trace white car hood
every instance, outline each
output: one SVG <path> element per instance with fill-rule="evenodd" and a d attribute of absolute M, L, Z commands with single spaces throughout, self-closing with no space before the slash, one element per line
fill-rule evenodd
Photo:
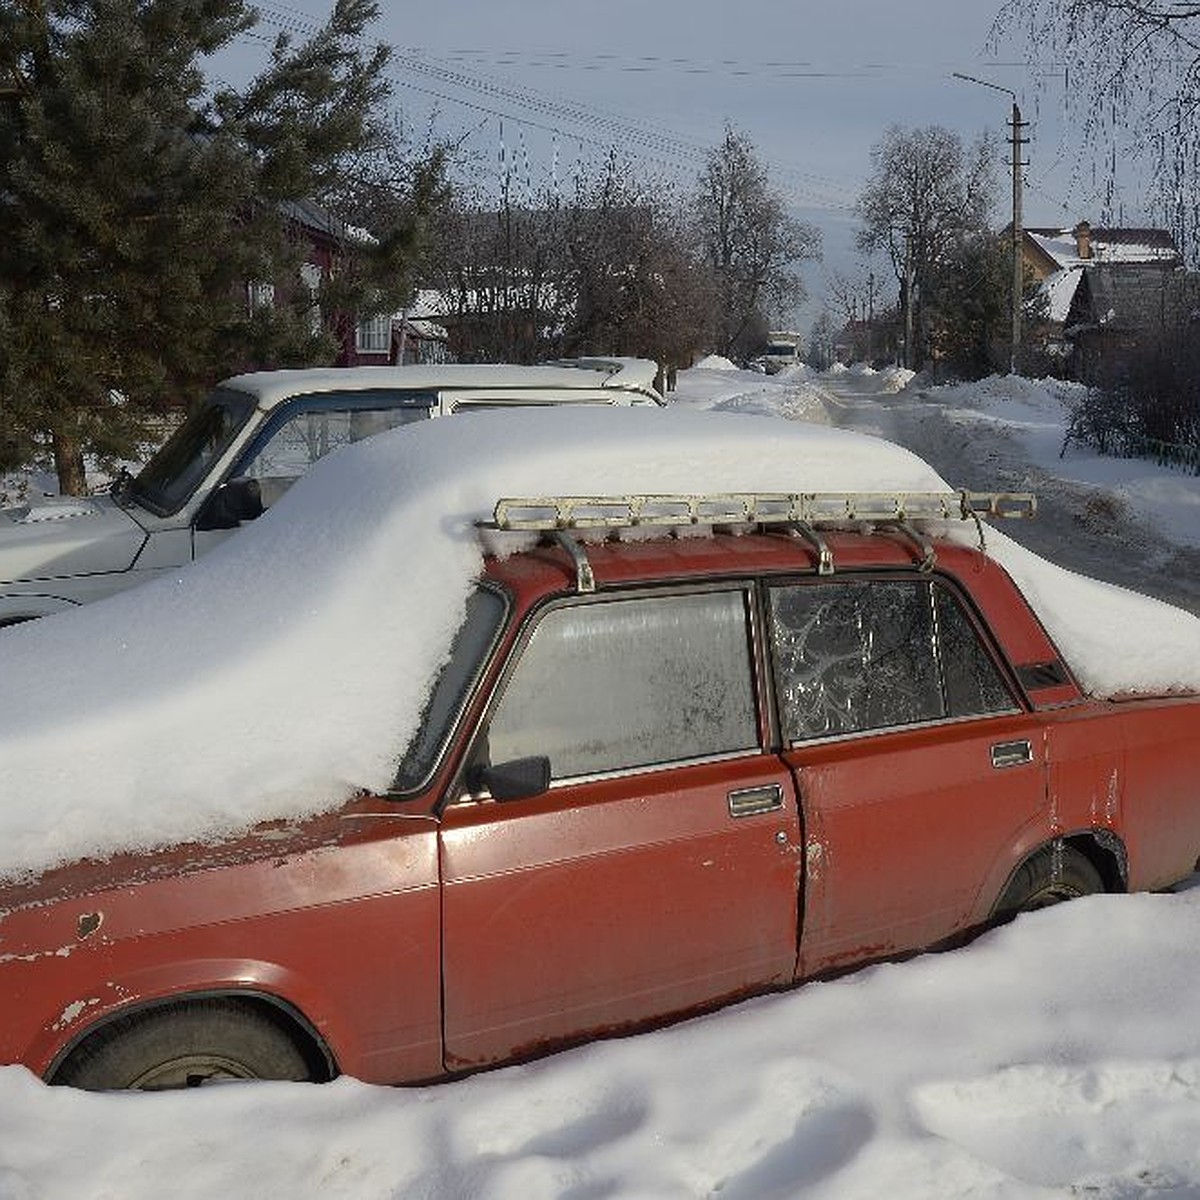
<path fill-rule="evenodd" d="M 0 509 L 0 583 L 45 579 L 75 575 L 125 571 L 131 567 L 146 540 L 146 531 L 108 496 L 81 498 L 45 498 L 17 507 Z"/>

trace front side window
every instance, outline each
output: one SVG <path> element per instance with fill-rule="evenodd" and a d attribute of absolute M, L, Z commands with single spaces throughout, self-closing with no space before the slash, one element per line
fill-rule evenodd
<path fill-rule="evenodd" d="M 774 586 L 769 590 L 769 622 L 783 735 L 787 743 L 1016 709 L 999 672 L 959 604 L 946 588 L 923 580 L 852 580 L 830 583 Z"/>
<path fill-rule="evenodd" d="M 319 459 L 338 448 L 392 428 L 428 418 L 432 398 L 423 394 L 399 404 L 385 405 L 377 399 L 362 406 L 341 406 L 335 401 L 327 400 L 311 406 L 302 403 L 277 419 L 264 437 L 258 439 L 234 472 L 235 477 L 256 479 L 259 483 L 263 508 L 268 508 Z"/>
<path fill-rule="evenodd" d="M 547 756 L 553 780 L 723 755 L 755 748 L 758 741 L 745 594 L 739 590 L 684 595 L 645 596 L 565 606 L 546 612 L 532 633 L 508 681 L 488 731 L 488 752 L 492 764 L 533 756 Z"/>
<path fill-rule="evenodd" d="M 195 410 L 142 468 L 132 485 L 133 496 L 148 509 L 160 515 L 169 515 L 179 510 L 187 501 L 214 464 L 232 444 L 250 418 L 255 406 L 254 398 L 241 392 L 219 389 L 206 399 L 201 407 Z"/>

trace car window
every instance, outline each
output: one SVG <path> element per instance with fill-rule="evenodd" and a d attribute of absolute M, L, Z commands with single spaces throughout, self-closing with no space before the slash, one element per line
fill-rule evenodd
<path fill-rule="evenodd" d="M 371 407 L 364 403 L 342 406 L 336 400 L 324 398 L 312 404 L 300 404 L 275 421 L 235 469 L 234 476 L 258 480 L 264 508 L 268 508 L 316 461 L 337 448 L 398 426 L 426 419 L 430 416 L 431 396 L 421 395 L 399 404 L 375 398 Z"/>
<path fill-rule="evenodd" d="M 547 611 L 534 629 L 508 681 L 488 732 L 490 761 L 495 764 L 529 756 L 548 756 L 553 780 L 708 757 L 754 748 L 758 740 L 745 593 L 741 589 L 681 595 L 637 597 L 571 605 Z"/>
<path fill-rule="evenodd" d="M 145 465 L 133 482 L 133 494 L 147 508 L 160 515 L 170 515 L 183 506 L 220 456 L 230 447 L 253 413 L 255 404 L 251 396 L 232 390 L 219 389 L 208 397 L 203 405 L 192 413 Z"/>
<path fill-rule="evenodd" d="M 948 711 L 951 716 L 965 716 L 1016 710 L 1016 706 L 1005 683 L 962 607 L 948 589 L 938 586 L 933 588 Z"/>
<path fill-rule="evenodd" d="M 769 625 L 783 735 L 788 743 L 956 717 L 1014 710 L 1013 700 L 965 613 L 947 589 L 927 581 L 845 580 L 833 583 L 780 585 L 769 588 Z"/>
<path fill-rule="evenodd" d="M 449 657 L 439 673 L 425 706 L 416 733 L 403 755 L 393 786 L 394 791 L 411 791 L 423 784 L 432 773 L 467 698 L 484 665 L 495 642 L 506 610 L 506 602 L 497 592 L 481 587 L 468 598 L 464 620 L 455 637 Z"/>

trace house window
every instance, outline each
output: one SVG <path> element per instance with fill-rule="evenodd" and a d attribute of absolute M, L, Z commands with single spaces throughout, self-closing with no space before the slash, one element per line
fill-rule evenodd
<path fill-rule="evenodd" d="M 358 323 L 356 333 L 356 350 L 360 353 L 389 354 L 391 344 L 391 317 L 385 314 L 364 319 Z"/>
<path fill-rule="evenodd" d="M 254 281 L 247 283 L 247 298 L 248 308 L 251 313 L 264 309 L 270 309 L 274 307 L 275 299 L 275 287 L 271 282 Z"/>

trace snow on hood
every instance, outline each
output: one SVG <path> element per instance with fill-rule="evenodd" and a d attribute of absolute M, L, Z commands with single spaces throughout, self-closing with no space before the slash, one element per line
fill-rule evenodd
<path fill-rule="evenodd" d="M 80 857 L 213 837 L 271 818 L 303 816 L 333 807 L 359 789 L 383 790 L 415 729 L 428 686 L 445 655 L 483 557 L 473 524 L 503 495 L 694 491 L 943 490 L 948 485 L 919 457 L 880 439 L 797 422 L 737 414 L 631 408 L 561 409 L 474 413 L 395 430 L 327 456 L 265 516 L 189 568 L 84 608 L 4 632 L 0 640 L 5 666 L 0 682 L 0 876 Z M 1144 657 L 1130 643 L 1176 639 L 1153 663 L 1171 666 L 1166 678 L 1139 676 L 1140 687 L 1200 686 L 1200 620 L 1123 592 L 1120 605 L 1099 585 L 1025 564 L 1040 613 L 1063 648 L 1090 654 L 1093 643 L 1107 643 L 1102 670 L 1068 656 L 1078 674 L 1098 689 L 1126 690 Z M 1081 619 L 1092 627 L 1089 643 L 1069 643 L 1065 636 Z"/>

